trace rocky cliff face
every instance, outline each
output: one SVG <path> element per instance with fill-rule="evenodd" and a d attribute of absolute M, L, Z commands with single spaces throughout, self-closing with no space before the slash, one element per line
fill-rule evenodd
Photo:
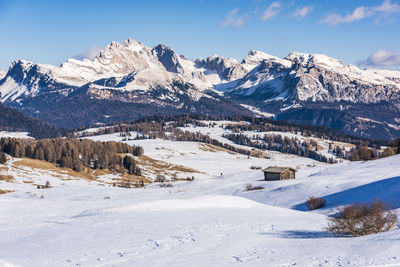
<path fill-rule="evenodd" d="M 291 53 L 283 59 L 255 50 L 249 51 L 247 57 L 240 62 L 234 59 L 213 55 L 205 59 L 189 60 L 178 54 L 171 48 L 161 44 L 150 48 L 130 38 L 122 43 L 113 42 L 104 48 L 94 60 L 83 60 L 69 59 L 58 67 L 19 60 L 12 63 L 7 73 L 0 76 L 0 100 L 9 106 L 17 108 L 28 114 L 43 118 L 59 125 L 70 127 L 90 122 L 100 122 L 125 119 L 130 119 L 129 115 L 123 116 L 117 115 L 107 108 L 121 103 L 137 117 L 158 112 L 217 114 L 243 114 L 250 115 L 254 113 L 243 107 L 250 105 L 252 110 L 258 110 L 279 115 L 282 119 L 336 127 L 348 133 L 377 138 L 393 137 L 400 133 L 400 72 L 368 69 L 362 70 L 352 65 L 345 65 L 339 60 L 322 55 Z M 92 109 L 95 120 L 76 118 L 72 121 L 64 116 L 57 115 L 52 111 L 67 112 L 68 109 L 87 110 L 86 118 Z M 301 116 L 292 110 L 305 110 L 313 109 L 313 115 Z M 352 117 L 346 122 L 334 123 L 335 119 Z M 139 104 L 143 105 L 138 113 L 131 110 Z M 380 136 L 376 130 L 378 126 L 385 130 Z M 94 103 L 103 107 L 89 109 Z"/>
<path fill-rule="evenodd" d="M 334 102 L 347 101 L 355 103 L 375 103 L 383 101 L 387 101 L 399 106 L 400 76 L 400 72 L 391 71 L 367 70 L 363 70 L 351 65 L 346 65 L 338 60 L 322 55 L 315 55 L 299 53 L 292 53 L 282 60 L 265 59 L 254 69 L 234 84 L 229 89 L 227 93 L 248 98 L 254 95 L 253 99 L 263 101 L 282 100 L 290 103 L 311 101 L 314 102 Z M 268 99 L 260 99 L 259 95 L 264 93 L 269 95 Z"/>

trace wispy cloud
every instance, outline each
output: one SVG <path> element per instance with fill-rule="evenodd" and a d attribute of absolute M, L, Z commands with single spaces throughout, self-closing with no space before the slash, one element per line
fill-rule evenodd
<path fill-rule="evenodd" d="M 102 48 L 101 48 L 97 46 L 92 46 L 92 47 L 82 53 L 75 56 L 73 57 L 76 59 L 82 60 L 83 59 L 88 59 L 92 60 L 97 56 L 98 56 Z"/>
<path fill-rule="evenodd" d="M 280 9 L 282 5 L 279 1 L 271 3 L 269 7 L 264 10 L 263 14 L 260 19 L 264 21 L 272 18 L 277 15 L 280 11 Z"/>
<path fill-rule="evenodd" d="M 306 17 L 307 16 L 311 13 L 312 13 L 312 12 L 314 8 L 313 6 L 303 6 L 305 7 L 300 7 L 295 10 L 293 14 L 294 17 L 301 18 L 301 19 Z"/>
<path fill-rule="evenodd" d="M 377 6 L 372 6 L 368 7 L 362 6 L 355 8 L 352 13 L 346 15 L 342 15 L 334 13 L 329 15 L 325 18 L 321 20 L 321 22 L 334 26 L 345 23 L 349 23 L 360 20 L 368 18 L 375 17 L 378 19 L 383 17 L 387 17 L 391 15 L 396 13 L 400 13 L 400 5 L 397 3 L 393 3 L 389 0 L 385 0 L 381 5 Z"/>
<path fill-rule="evenodd" d="M 400 67 L 400 53 L 384 50 L 379 50 L 374 52 L 366 59 L 367 60 L 361 62 L 361 65 L 375 67 Z"/>
<path fill-rule="evenodd" d="M 240 16 L 237 14 L 239 10 L 239 9 L 237 6 L 236 8 L 230 11 L 226 17 L 224 21 L 221 22 L 221 26 L 227 26 L 240 27 L 244 25 L 244 16 Z"/>

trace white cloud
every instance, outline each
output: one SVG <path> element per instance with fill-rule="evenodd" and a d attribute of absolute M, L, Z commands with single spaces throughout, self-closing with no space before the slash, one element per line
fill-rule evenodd
<path fill-rule="evenodd" d="M 346 15 L 335 14 L 330 14 L 325 18 L 321 20 L 321 22 L 334 26 L 345 23 L 349 23 L 367 18 L 374 17 L 380 18 L 389 16 L 396 13 L 400 13 L 400 5 L 397 3 L 393 3 L 389 0 L 385 0 L 381 5 L 377 6 L 366 7 L 362 6 L 358 7 L 351 13 Z"/>
<path fill-rule="evenodd" d="M 272 18 L 277 15 L 280 11 L 280 9 L 282 5 L 280 2 L 272 2 L 269 7 L 264 11 L 262 17 L 261 15 L 261 20 L 268 20 Z"/>
<path fill-rule="evenodd" d="M 229 12 L 225 19 L 221 24 L 223 26 L 227 26 L 240 27 L 244 25 L 244 20 L 243 16 L 238 16 L 237 13 L 239 9 L 236 6 L 236 8 Z"/>
<path fill-rule="evenodd" d="M 368 59 L 363 62 L 362 63 L 367 66 L 382 67 L 400 67 L 400 53 L 384 50 L 380 50 L 373 52 L 368 58 Z"/>
<path fill-rule="evenodd" d="M 313 6 L 305 6 L 301 8 L 297 8 L 293 14 L 294 17 L 300 18 L 304 18 L 310 14 L 313 10 L 314 9 Z"/>
<path fill-rule="evenodd" d="M 88 59 L 92 60 L 97 56 L 98 56 L 102 48 L 101 48 L 97 46 L 92 46 L 92 47 L 82 53 L 75 56 L 73 57 L 76 59 L 82 60 L 83 59 Z"/>

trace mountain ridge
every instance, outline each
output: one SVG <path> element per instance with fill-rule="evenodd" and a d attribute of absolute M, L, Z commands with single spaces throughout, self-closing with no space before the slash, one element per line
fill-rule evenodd
<path fill-rule="evenodd" d="M 111 106 L 111 102 L 116 101 L 128 105 L 127 112 L 134 112 L 136 116 L 92 113 L 99 122 L 105 122 L 105 116 L 112 116 L 111 120 L 122 119 L 133 119 L 139 116 L 151 115 L 159 109 L 176 114 L 188 113 L 195 114 L 208 114 L 212 112 L 221 115 L 229 114 L 246 115 L 252 114 L 253 107 L 261 111 L 277 115 L 287 112 L 285 118 L 289 121 L 287 110 L 307 108 L 311 103 L 316 113 L 331 114 L 336 117 L 332 112 L 349 113 L 354 120 L 340 129 L 347 133 L 354 134 L 352 127 L 356 127 L 362 121 L 365 129 L 356 133 L 362 137 L 377 138 L 391 138 L 400 135 L 400 72 L 371 69 L 362 70 L 353 65 L 346 65 L 339 60 L 324 55 L 293 52 L 283 59 L 257 50 L 250 50 L 245 58 L 240 62 L 235 59 L 213 55 L 203 59 L 190 60 L 176 53 L 172 48 L 160 44 L 150 48 L 132 39 L 128 39 L 122 43 L 113 42 L 105 47 L 93 60 L 69 59 L 58 67 L 21 60 L 14 61 L 3 78 L 0 77 L 0 101 L 7 105 L 56 125 L 66 127 L 82 126 L 88 119 L 69 121 L 67 116 L 51 115 L 52 109 L 67 112 L 67 106 L 71 109 L 87 108 L 81 100 L 78 106 L 70 106 L 70 99 L 85 99 L 87 106 L 95 105 Z M 387 114 L 378 118 L 375 114 L 365 117 L 365 104 L 375 108 L 377 104 L 385 106 Z M 377 126 L 373 121 L 382 123 L 383 133 L 378 135 L 373 128 Z M 134 109 L 139 104 L 146 106 L 139 115 Z M 66 123 L 59 123 L 56 118 L 62 118 Z M 57 105 L 65 105 L 62 110 Z M 298 116 L 294 120 L 301 123 Z"/>

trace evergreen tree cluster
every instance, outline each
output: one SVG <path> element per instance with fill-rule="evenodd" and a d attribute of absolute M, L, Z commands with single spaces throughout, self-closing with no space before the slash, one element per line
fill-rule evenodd
<path fill-rule="evenodd" d="M 31 118 L 19 111 L 6 107 L 0 102 L 0 131 L 22 131 L 29 132 L 29 135 L 36 138 L 50 138 L 57 137 L 61 136 L 65 134 L 65 130 L 58 128 L 54 126 L 38 120 L 34 118 Z"/>
<path fill-rule="evenodd" d="M 396 154 L 400 154 L 400 138 L 397 139 L 393 140 L 392 140 L 388 142 L 388 146 L 392 148 L 395 152 Z"/>
<path fill-rule="evenodd" d="M 36 140 L 12 138 L 0 138 L 0 151 L 15 157 L 25 157 L 42 160 L 56 164 L 60 167 L 67 167 L 79 172 L 85 168 L 90 169 L 108 169 L 112 171 L 124 172 L 126 171 L 130 174 L 141 175 L 141 171 L 136 165 L 134 158 L 128 155 L 122 156 L 119 154 L 131 154 L 137 156 L 143 155 L 143 148 L 139 146 L 130 146 L 124 143 L 116 142 L 98 142 L 86 139 L 76 139 L 64 138 Z"/>
<path fill-rule="evenodd" d="M 7 159 L 5 154 L 0 152 L 0 164 L 8 162 L 7 161 Z"/>

